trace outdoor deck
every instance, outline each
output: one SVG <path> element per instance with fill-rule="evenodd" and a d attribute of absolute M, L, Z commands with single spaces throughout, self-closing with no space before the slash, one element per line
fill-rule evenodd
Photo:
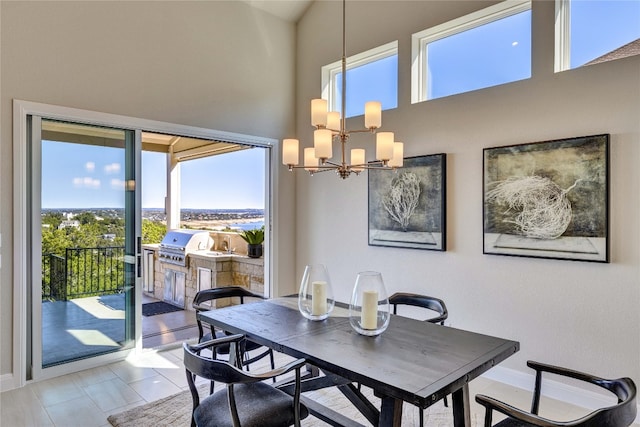
<path fill-rule="evenodd" d="M 47 366 L 69 358 L 77 358 L 116 349 L 124 338 L 124 294 L 117 294 L 108 296 L 80 298 L 67 301 L 46 302 L 42 303 L 43 329 L 43 364 Z M 148 317 L 142 316 L 143 348 L 163 347 L 174 343 L 197 337 L 198 333 L 193 311 L 182 310 Z M 144 294 L 142 303 L 158 301 Z"/>

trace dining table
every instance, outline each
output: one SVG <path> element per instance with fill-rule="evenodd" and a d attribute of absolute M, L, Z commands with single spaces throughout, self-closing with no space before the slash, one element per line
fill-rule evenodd
<path fill-rule="evenodd" d="M 518 351 L 520 342 L 391 314 L 388 328 L 378 336 L 364 336 L 355 331 L 350 324 L 348 306 L 337 303 L 330 316 L 322 321 L 313 321 L 303 316 L 298 309 L 296 297 L 282 297 L 249 304 L 235 305 L 198 313 L 199 320 L 222 330 L 243 335 L 250 340 L 296 358 L 304 358 L 309 365 L 309 377 L 302 382 L 302 393 L 328 387 L 336 387 L 348 398 L 371 425 L 383 427 L 401 425 L 403 401 L 425 409 L 451 394 L 454 427 L 470 427 L 470 407 L 469 382 Z M 313 415 L 332 425 L 350 427 L 364 425 L 316 402 L 303 394 L 302 401 Z M 374 405 L 361 391 L 361 386 L 370 387 L 381 402 Z M 292 392 L 292 385 L 281 384 L 283 390 Z"/>

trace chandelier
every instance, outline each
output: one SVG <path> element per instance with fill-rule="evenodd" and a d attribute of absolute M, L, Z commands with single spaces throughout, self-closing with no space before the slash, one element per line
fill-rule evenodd
<path fill-rule="evenodd" d="M 365 103 L 364 128 L 356 130 L 346 130 L 346 26 L 345 22 L 346 0 L 343 0 L 341 79 L 342 84 L 341 99 L 341 106 L 342 118 L 339 112 L 328 111 L 326 99 L 312 99 L 311 104 L 311 124 L 315 127 L 314 136 L 314 147 L 304 148 L 304 155 L 303 166 L 299 166 L 299 141 L 295 139 L 283 139 L 283 163 L 292 171 L 297 168 L 303 168 L 312 175 L 317 172 L 335 170 L 338 176 L 345 179 L 353 173 L 357 175 L 365 169 L 380 169 L 393 170 L 403 166 L 403 143 L 394 141 L 394 132 L 376 132 L 381 126 L 381 103 L 375 100 Z M 376 161 L 365 162 L 365 149 L 353 148 L 350 152 L 350 163 L 346 159 L 346 147 L 349 137 L 356 133 L 370 133 L 376 135 Z M 333 161 L 333 141 L 340 143 L 340 161 Z"/>

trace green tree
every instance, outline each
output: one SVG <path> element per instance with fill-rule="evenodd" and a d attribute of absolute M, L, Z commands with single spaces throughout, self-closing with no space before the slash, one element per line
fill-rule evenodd
<path fill-rule="evenodd" d="M 154 221 L 143 219 L 142 224 L 142 242 L 146 244 L 160 243 L 167 231 L 165 224 L 159 221 Z"/>
<path fill-rule="evenodd" d="M 42 254 L 53 254 L 61 256 L 65 256 L 65 249 L 72 246 L 72 241 L 65 229 L 60 230 L 56 228 L 46 227 L 42 227 Z"/>
<path fill-rule="evenodd" d="M 75 220 L 77 220 L 83 225 L 95 223 L 97 220 L 93 212 L 82 212 L 74 217 Z"/>
<path fill-rule="evenodd" d="M 42 216 L 42 224 L 44 225 L 48 225 L 52 228 L 57 229 L 61 223 L 64 219 L 63 213 L 59 212 L 48 212 L 43 215 Z"/>

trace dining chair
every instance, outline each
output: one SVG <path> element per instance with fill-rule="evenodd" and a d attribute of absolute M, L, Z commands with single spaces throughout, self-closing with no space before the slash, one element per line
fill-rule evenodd
<path fill-rule="evenodd" d="M 260 373 L 252 373 L 241 369 L 242 354 L 240 345 L 245 338 L 241 335 L 230 335 L 193 345 L 183 342 L 183 359 L 187 380 L 193 403 L 191 422 L 191 427 L 285 427 L 293 425 L 299 427 L 301 420 L 308 416 L 308 409 L 300 403 L 301 385 L 301 369 L 306 363 L 304 359 L 298 359 L 276 369 Z M 295 371 L 295 386 L 292 396 L 264 381 L 289 373 Z M 213 383 L 215 381 L 225 384 L 224 388 L 210 394 L 201 401 L 196 382 L 198 376 Z M 200 354 L 205 348 L 215 352 L 216 347 L 221 345 L 230 347 L 230 362 L 205 357 Z"/>
<path fill-rule="evenodd" d="M 527 412 L 490 397 L 480 394 L 474 399 L 486 409 L 484 427 L 491 427 L 493 410 L 508 416 L 506 419 L 494 425 L 494 427 L 528 427 L 533 426 L 556 427 L 625 427 L 631 425 L 634 421 L 637 413 L 636 398 L 637 387 L 630 378 L 606 379 L 569 369 L 545 364 L 528 360 L 527 365 L 536 371 L 535 384 L 532 400 L 531 411 Z M 570 421 L 555 421 L 539 416 L 542 379 L 543 372 L 554 374 L 581 381 L 601 387 L 614 394 L 617 399 L 617 404 L 597 409 L 578 419 Z"/>
<path fill-rule="evenodd" d="M 264 300 L 262 296 L 254 293 L 245 288 L 238 286 L 229 286 L 203 290 L 196 293 L 192 305 L 196 312 L 207 311 L 214 308 L 206 303 L 226 298 L 239 298 L 240 305 L 252 299 Z M 243 356 L 243 360 L 242 364 L 249 370 L 249 365 L 269 355 L 271 369 L 275 368 L 274 356 L 272 349 L 268 348 L 249 340 L 244 340 L 241 344 L 241 353 Z M 215 330 L 209 325 L 205 325 L 198 319 L 196 318 L 199 335 L 198 342 L 202 342 L 217 338 L 223 337 L 227 335 L 224 331 Z M 221 345 L 216 347 L 216 352 L 213 354 L 215 359 L 218 355 L 229 356 L 229 345 Z M 251 357 L 250 352 L 260 350 L 259 354 L 255 355 Z"/>
<path fill-rule="evenodd" d="M 419 294 L 409 293 L 404 293 L 395 293 L 389 298 L 389 302 L 393 307 L 393 314 L 397 314 L 398 305 L 414 306 L 430 310 L 438 314 L 437 316 L 426 319 L 427 322 L 444 325 L 444 321 L 448 318 L 448 310 L 445 303 L 440 299 L 433 297 Z"/>
<path fill-rule="evenodd" d="M 393 314 L 398 315 L 398 306 L 404 305 L 417 307 L 429 310 L 437 315 L 427 318 L 424 322 L 434 323 L 444 325 L 444 321 L 448 318 L 448 310 L 445 303 L 440 299 L 433 297 L 419 294 L 399 292 L 401 293 L 395 293 L 389 298 L 389 302 L 393 307 Z M 419 411 L 419 423 L 420 427 L 424 427 L 424 410 L 420 408 Z M 444 403 L 445 407 L 449 407 L 446 395 L 444 398 Z"/>

